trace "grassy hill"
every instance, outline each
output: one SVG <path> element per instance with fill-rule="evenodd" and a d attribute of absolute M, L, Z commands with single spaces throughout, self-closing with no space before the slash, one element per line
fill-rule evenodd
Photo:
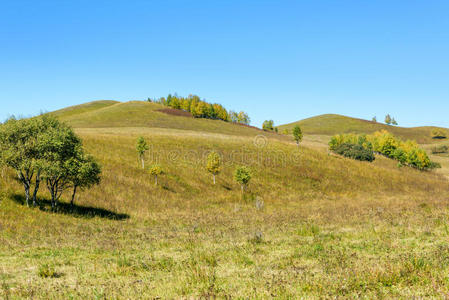
<path fill-rule="evenodd" d="M 298 148 L 289 140 L 270 134 L 267 139 L 261 138 L 259 130 L 222 122 L 168 115 L 158 111 L 159 105 L 142 102 L 97 102 L 54 112 L 75 127 L 89 153 L 93 154 L 104 165 L 101 185 L 80 193 L 73 211 L 67 204 L 70 195 L 65 193 L 58 213 L 48 211 L 48 193 L 43 186 L 39 196 L 43 204 L 40 209 L 27 208 L 23 203 L 22 188 L 8 169 L 1 172 L 0 195 L 0 295 L 5 298 L 63 299 L 68 298 L 198 298 L 202 297 L 237 298 L 325 298 L 338 297 L 355 298 L 361 295 L 371 298 L 430 297 L 448 293 L 449 250 L 447 243 L 449 209 L 447 203 L 449 183 L 445 177 L 437 173 L 397 167 L 393 161 L 380 157 L 373 163 L 359 162 L 330 155 L 310 142 Z M 147 170 L 141 170 L 135 147 L 137 136 L 144 136 L 151 146 L 146 158 L 147 166 L 157 162 L 165 171 L 157 187 Z M 214 187 L 211 175 L 205 170 L 206 156 L 209 150 L 219 151 L 225 162 Z M 237 165 L 248 165 L 254 174 L 244 197 L 233 179 L 233 171 Z M 43 278 L 37 274 L 52 268 L 57 272 L 53 278 Z"/>
<path fill-rule="evenodd" d="M 160 104 L 143 101 L 117 102 L 109 101 L 97 101 L 61 110 L 54 113 L 54 115 L 76 128 L 96 128 L 119 127 L 141 127 L 164 128 L 188 130 L 219 133 L 235 135 L 254 135 L 256 131 L 259 134 L 274 136 L 274 134 L 267 133 L 250 127 L 240 125 L 217 120 L 201 119 L 181 115 L 180 116 L 167 113 L 167 107 Z"/>
<path fill-rule="evenodd" d="M 425 126 L 427 127 L 418 127 L 408 128 L 396 126 L 392 126 L 384 124 L 361 119 L 353 118 L 345 116 L 333 114 L 326 114 L 279 126 L 280 131 L 287 129 L 291 130 L 296 124 L 300 126 L 304 133 L 309 134 L 332 135 L 343 133 L 360 133 L 369 134 L 384 129 L 404 139 L 410 139 L 418 141 L 420 143 L 427 143 L 432 142 L 431 131 L 438 127 Z"/>

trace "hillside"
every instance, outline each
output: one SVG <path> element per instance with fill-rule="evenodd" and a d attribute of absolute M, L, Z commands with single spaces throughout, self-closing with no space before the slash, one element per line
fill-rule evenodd
<path fill-rule="evenodd" d="M 103 167 L 102 183 L 89 190 L 80 192 L 73 210 L 66 204 L 71 194 L 65 193 L 58 213 L 48 211 L 48 193 L 44 185 L 39 194 L 43 206 L 39 209 L 27 208 L 23 203 L 23 190 L 10 170 L 1 171 L 0 218 L 0 295 L 6 298 L 62 299 L 69 298 L 163 298 L 278 298 L 282 299 L 347 297 L 386 298 L 420 296 L 427 297 L 449 292 L 447 281 L 449 251 L 447 245 L 448 208 L 447 203 L 449 183 L 445 177 L 434 172 L 422 172 L 406 167 L 398 169 L 395 162 L 379 156 L 373 164 L 336 157 L 307 141 L 299 149 L 286 137 L 270 134 L 268 139 L 260 138 L 260 130 L 223 122 L 169 115 L 158 111 L 162 106 L 144 102 L 94 102 L 53 113 L 75 127 L 87 150 L 99 160 Z M 146 159 L 147 166 L 158 162 L 164 170 L 157 187 L 147 170 L 141 170 L 135 147 L 138 136 L 142 136 L 151 144 Z M 222 154 L 224 165 L 215 185 L 205 168 L 207 152 L 212 150 Z M 248 165 L 254 176 L 244 196 L 232 176 L 237 165 Z M 55 278 L 45 278 L 37 274 L 49 265 L 56 270 Z"/>
<path fill-rule="evenodd" d="M 428 143 L 432 142 L 431 131 L 438 127 L 418 127 L 408 128 L 396 126 L 392 126 L 384 124 L 361 119 L 353 118 L 345 116 L 333 114 L 326 114 L 279 126 L 280 132 L 285 129 L 291 130 L 295 125 L 299 125 L 305 134 L 332 135 L 346 133 L 370 134 L 376 131 L 382 130 L 386 130 L 403 139 L 412 139 L 417 141 L 420 143 Z"/>
<path fill-rule="evenodd" d="M 267 133 L 254 128 L 217 120 L 193 118 L 188 113 L 184 114 L 176 115 L 166 113 L 167 107 L 160 104 L 143 101 L 117 102 L 107 101 L 96 101 L 85 104 L 71 107 L 55 112 L 54 115 L 66 122 L 75 128 L 97 128 L 120 127 L 144 127 L 177 129 L 237 135 L 254 135 L 255 133 L 270 136 L 276 136 L 273 134 Z M 283 138 L 279 134 L 278 138 Z"/>

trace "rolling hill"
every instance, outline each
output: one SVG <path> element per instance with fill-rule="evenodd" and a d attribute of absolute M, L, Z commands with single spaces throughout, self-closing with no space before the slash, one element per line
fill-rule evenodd
<path fill-rule="evenodd" d="M 101 101 L 68 108 L 52 113 L 73 126 L 82 139 L 87 151 L 98 159 L 103 166 L 102 183 L 89 190 L 81 191 L 72 210 L 67 203 L 71 194 L 65 193 L 58 212 L 48 211 L 48 193 L 43 182 L 40 192 L 41 207 L 34 209 L 23 206 L 23 190 L 11 170 L 2 170 L 0 184 L 0 295 L 9 298 L 59 299 L 78 298 L 220 298 L 355 298 L 363 294 L 368 298 L 384 298 L 418 296 L 427 297 L 449 292 L 447 281 L 449 250 L 447 246 L 448 207 L 447 203 L 449 183 L 445 177 L 435 172 L 422 172 L 406 167 L 399 169 L 393 161 L 379 156 L 374 163 L 355 161 L 331 155 L 310 143 L 296 147 L 290 138 L 224 122 L 171 115 L 160 111 L 163 107 L 154 103 Z M 135 147 L 138 136 L 143 136 L 151 146 L 146 157 L 147 166 L 158 162 L 164 170 L 157 187 L 148 171 L 141 169 Z M 223 167 L 215 186 L 205 167 L 207 153 L 212 150 L 222 154 Z M 251 181 L 244 195 L 232 176 L 237 165 L 247 165 L 252 171 Z M 50 277 L 38 275 L 49 269 L 56 272 Z"/>
<path fill-rule="evenodd" d="M 291 130 L 296 125 L 300 126 L 304 133 L 308 134 L 327 135 L 332 135 L 344 133 L 370 134 L 376 131 L 382 130 L 386 130 L 401 138 L 415 140 L 419 143 L 429 143 L 433 142 L 430 134 L 433 129 L 438 128 L 429 126 L 408 128 L 396 126 L 392 126 L 376 122 L 360 119 L 334 114 L 326 114 L 279 126 L 280 131 L 286 129 Z M 443 130 L 448 131 L 444 127 Z"/>

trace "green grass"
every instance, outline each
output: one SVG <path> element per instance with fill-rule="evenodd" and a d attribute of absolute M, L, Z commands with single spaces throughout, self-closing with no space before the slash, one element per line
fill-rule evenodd
<path fill-rule="evenodd" d="M 159 126 L 107 127 L 115 122 L 109 112 L 101 124 L 101 111 L 120 108 L 120 103 L 81 114 L 80 121 L 72 120 L 88 151 L 98 158 L 104 168 L 102 184 L 79 194 L 74 211 L 64 204 L 58 213 L 51 213 L 45 200 L 41 208 L 28 208 L 23 205 L 22 189 L 10 171 L 1 171 L 0 216 L 0 298 L 67 299 L 205 298 L 209 297 L 262 299 L 275 297 L 280 299 L 315 298 L 384 298 L 441 297 L 449 293 L 449 249 L 446 242 L 449 231 L 449 209 L 446 202 L 449 183 L 444 175 L 437 172 L 422 172 L 406 167 L 398 169 L 394 161 L 379 156 L 373 164 L 328 155 L 323 137 L 306 135 L 304 143 L 299 149 L 288 139 L 271 134 L 261 141 L 257 130 L 233 125 L 236 131 L 225 128 L 203 130 L 192 125 L 184 124 L 189 130 Z M 142 170 L 135 149 L 137 136 L 144 136 L 152 147 L 146 157 L 146 165 L 158 162 L 167 173 L 159 179 L 160 185 L 156 186 L 147 170 Z M 213 149 L 224 156 L 224 168 L 213 187 L 211 175 L 205 169 L 207 153 Z M 247 164 L 253 171 L 253 178 L 246 194 L 242 197 L 239 186 L 232 178 L 235 165 Z M 172 124 L 222 122 L 167 116 Z M 96 128 L 83 128 L 85 120 L 98 122 Z M 42 187 L 40 200 L 48 199 L 48 193 Z M 264 206 L 258 209 L 255 202 L 263 200 Z M 67 204 L 70 194 L 63 194 L 63 201 Z"/>
<path fill-rule="evenodd" d="M 344 133 L 370 134 L 376 131 L 382 130 L 386 130 L 403 139 L 410 139 L 415 140 L 420 143 L 426 143 L 435 142 L 431 137 L 431 131 L 438 127 L 433 127 L 429 126 L 408 128 L 396 126 L 392 126 L 376 122 L 354 118 L 333 114 L 327 114 L 306 119 L 296 122 L 279 126 L 279 130 L 281 133 L 284 129 L 288 129 L 291 133 L 292 128 L 296 125 L 300 126 L 304 133 L 308 134 L 327 135 L 332 135 Z M 448 130 L 443 128 L 446 132 Z"/>

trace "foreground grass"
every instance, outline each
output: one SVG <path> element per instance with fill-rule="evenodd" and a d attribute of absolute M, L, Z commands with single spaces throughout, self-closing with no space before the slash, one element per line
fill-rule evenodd
<path fill-rule="evenodd" d="M 449 294 L 449 249 L 447 245 L 449 213 L 447 198 L 449 185 L 444 177 L 433 173 L 423 173 L 407 168 L 398 169 L 392 161 L 380 157 L 372 164 L 358 162 L 327 155 L 325 151 L 302 147 L 299 153 L 294 145 L 274 139 L 254 141 L 254 137 L 238 137 L 221 134 L 146 128 L 105 128 L 101 129 L 78 129 L 88 150 L 100 159 L 104 167 L 103 183 L 89 192 L 81 193 L 74 212 L 64 208 L 58 213 L 50 213 L 46 207 L 31 209 L 21 205 L 20 187 L 8 172 L 3 172 L 0 208 L 0 295 L 5 298 L 179 298 L 183 297 L 282 298 L 364 297 L 368 298 L 424 296 L 429 298 Z M 146 164 L 157 161 L 165 168 L 166 174 L 160 186 L 154 186 L 152 178 L 140 169 L 134 147 L 138 135 L 144 135 L 152 145 Z M 204 153 L 213 149 L 219 151 L 225 159 L 225 168 L 215 187 L 210 184 L 212 179 L 204 169 Z M 246 195 L 243 199 L 232 177 L 234 165 L 246 163 L 254 170 L 254 178 Z M 256 208 L 256 201 L 264 203 L 263 208 Z M 43 192 L 41 198 L 49 197 Z M 52 274 L 46 277 L 38 274 Z"/>

